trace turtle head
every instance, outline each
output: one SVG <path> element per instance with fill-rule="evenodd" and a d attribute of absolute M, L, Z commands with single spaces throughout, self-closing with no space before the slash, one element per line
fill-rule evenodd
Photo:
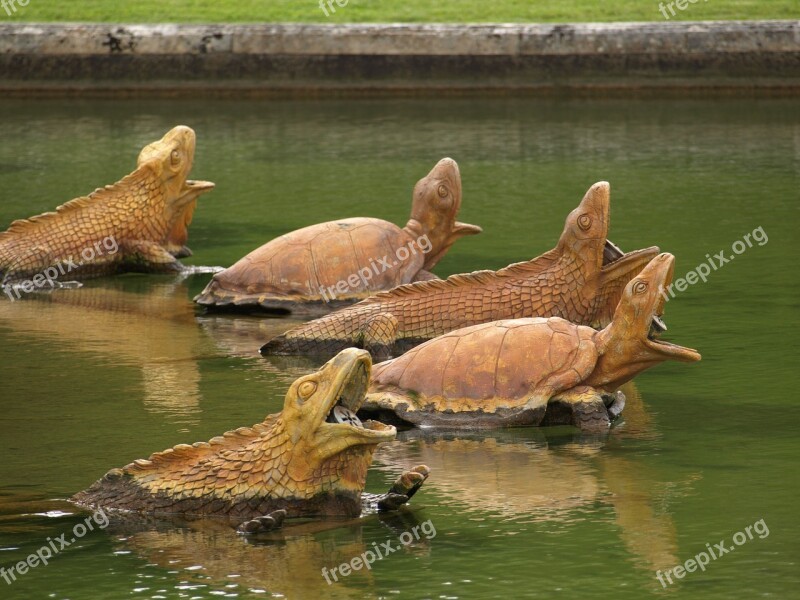
<path fill-rule="evenodd" d="M 137 168 L 150 168 L 155 172 L 165 190 L 165 217 L 170 229 L 164 244 L 170 252 L 178 253 L 188 238 L 188 227 L 191 222 L 197 199 L 202 194 L 214 188 L 214 183 L 187 179 L 193 164 L 196 140 L 195 132 L 187 126 L 176 126 L 165 134 L 163 138 L 144 147 L 140 153 L 137 162 Z"/>
<path fill-rule="evenodd" d="M 603 372 L 602 376 L 614 385 L 620 385 L 651 366 L 667 360 L 690 362 L 700 361 L 701 356 L 696 350 L 661 340 L 660 335 L 666 328 L 661 320 L 667 299 L 667 290 L 672 281 L 674 266 L 674 255 L 663 252 L 651 260 L 637 276 L 632 279 L 625 287 L 611 323 L 598 334 L 598 349 L 601 355 L 592 378 Z"/>
<path fill-rule="evenodd" d="M 460 173 L 457 162 L 450 158 L 442 158 L 426 176 L 418 181 L 414 187 L 411 216 L 406 228 L 414 237 L 427 236 L 430 250 L 425 255 L 424 269 L 431 269 L 444 255 L 456 240 L 464 236 L 480 233 L 482 229 L 477 226 L 458 222 L 456 218 L 460 209 L 462 197 L 462 187 Z"/>
<path fill-rule="evenodd" d="M 296 481 L 303 481 L 318 485 L 344 486 L 359 492 L 363 490 L 364 480 L 375 449 L 379 443 L 393 440 L 396 435 L 395 427 L 371 421 L 363 423 L 354 415 L 363 403 L 370 378 L 371 360 L 369 352 L 349 347 L 338 354 L 316 372 L 297 379 L 287 391 L 281 418 L 289 438 L 292 455 L 288 467 L 289 475 Z M 331 481 L 316 481 L 323 476 L 331 476 Z"/>
<path fill-rule="evenodd" d="M 649 262 L 641 272 L 627 284 L 614 316 L 614 323 L 619 323 L 627 333 L 626 337 L 634 339 L 652 354 L 664 360 L 670 359 L 686 362 L 700 361 L 701 357 L 696 350 L 660 340 L 659 335 L 667 329 L 661 320 L 667 299 L 667 291 L 673 279 L 675 257 L 669 253 L 661 253 Z"/>

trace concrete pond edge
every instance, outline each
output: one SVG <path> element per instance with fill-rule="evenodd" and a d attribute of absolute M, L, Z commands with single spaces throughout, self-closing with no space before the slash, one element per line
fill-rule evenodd
<path fill-rule="evenodd" d="M 312 95 L 332 93 L 365 94 L 527 92 L 539 93 L 578 92 L 712 92 L 797 94 L 800 90 L 800 21 L 741 21 L 467 25 L 445 24 L 204 24 L 0 23 L 0 90 L 6 95 L 126 95 L 149 94 Z"/>

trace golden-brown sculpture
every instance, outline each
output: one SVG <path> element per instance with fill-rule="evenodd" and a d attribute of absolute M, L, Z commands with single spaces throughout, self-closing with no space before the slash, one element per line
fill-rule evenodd
<path fill-rule="evenodd" d="M 600 182 L 591 187 L 578 207 L 570 213 L 556 248 L 530 261 L 513 264 L 498 271 L 484 271 L 452 276 L 443 281 L 430 281 L 401 286 L 388 292 L 380 293 L 357 304 L 299 326 L 271 340 L 261 348 L 262 355 L 280 355 L 303 354 L 329 356 L 345 347 L 354 346 L 367 348 L 377 360 L 395 356 L 429 339 L 460 328 L 501 319 L 558 316 L 578 324 L 602 327 L 610 321 L 623 288 L 659 251 L 653 247 L 616 257 L 607 240 L 610 212 L 610 190 L 608 182 Z"/>
<path fill-rule="evenodd" d="M 267 417 L 262 423 L 227 432 L 208 441 L 190 445 L 182 444 L 110 471 L 88 489 L 75 495 L 72 500 L 82 506 L 119 509 L 154 515 L 225 516 L 241 524 L 243 531 L 251 532 L 276 527 L 284 516 L 356 516 L 360 514 L 367 470 L 377 444 L 395 439 L 396 429 L 370 420 L 362 424 L 354 415 L 362 403 L 370 375 L 371 359 L 364 350 L 348 349 L 336 356 L 317 372 L 298 379 L 288 390 L 282 412 Z M 414 494 L 427 476 L 427 467 L 421 466 L 402 475 L 387 495 L 377 501 L 379 508 L 394 508 Z"/>
<path fill-rule="evenodd" d="M 381 219 L 369 218 L 352 218 L 312 225 L 272 240 L 245 256 L 228 269 L 216 274 L 195 301 L 203 306 L 221 309 L 240 308 L 279 312 L 324 312 L 362 299 L 373 293 L 411 282 L 437 278 L 430 271 L 460 237 L 480 233 L 481 228 L 456 221 L 462 198 L 461 178 L 456 161 L 445 157 L 415 186 L 410 221 L 402 228 Z"/>
<path fill-rule="evenodd" d="M 198 196 L 214 188 L 211 182 L 187 180 L 193 162 L 195 147 L 195 133 L 188 126 L 176 126 L 161 139 L 145 147 L 140 153 L 136 170 L 114 184 L 96 190 L 87 196 L 74 199 L 53 211 L 27 219 L 14 221 L 6 232 L 0 233 L 0 284 L 23 282 L 32 290 L 36 288 L 54 287 L 56 281 L 83 279 L 126 271 L 166 272 L 180 270 L 181 266 L 176 258 L 191 254 L 185 243 Z"/>
<path fill-rule="evenodd" d="M 666 300 L 662 293 L 672 281 L 674 257 L 666 252 L 656 257 L 626 287 L 610 324 L 601 331 L 573 324 L 559 317 L 495 321 L 458 330 L 430 341 L 393 360 L 375 366 L 364 410 L 389 412 L 414 425 L 476 428 L 528 425 L 571 423 L 583 429 L 606 429 L 610 422 L 609 411 L 613 415 L 621 409 L 615 406 L 617 388 L 644 370 L 666 360 L 693 362 L 701 359 L 698 351 L 658 340 L 660 319 Z"/>

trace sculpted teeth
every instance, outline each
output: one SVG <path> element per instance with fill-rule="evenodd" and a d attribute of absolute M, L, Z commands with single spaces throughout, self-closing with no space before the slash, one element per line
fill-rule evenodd
<path fill-rule="evenodd" d="M 336 424 L 347 424 L 364 429 L 364 427 L 360 419 L 356 416 L 355 412 L 363 401 L 368 381 L 363 368 L 360 368 L 359 373 L 344 385 L 335 404 L 329 413 L 326 418 L 326 422 Z"/>
<path fill-rule="evenodd" d="M 330 423 L 341 424 L 348 424 L 356 427 L 363 428 L 363 425 L 359 418 L 351 410 L 339 403 L 337 403 L 333 408 L 326 421 Z"/>
<path fill-rule="evenodd" d="M 610 264 L 614 262 L 623 256 L 624 256 L 624 252 L 615 244 L 606 238 L 604 250 L 604 257 L 603 266 Z"/>

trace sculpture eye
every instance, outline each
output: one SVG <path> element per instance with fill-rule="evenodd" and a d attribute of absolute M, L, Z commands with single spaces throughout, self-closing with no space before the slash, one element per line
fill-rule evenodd
<path fill-rule="evenodd" d="M 179 151 L 177 150 L 173 150 L 171 154 L 171 160 L 172 166 L 177 166 L 180 162 L 181 156 Z"/>
<path fill-rule="evenodd" d="M 448 195 L 448 190 L 446 186 L 442 184 L 438 186 L 437 192 L 439 196 L 439 197 L 444 198 Z"/>
<path fill-rule="evenodd" d="M 585 231 L 589 230 L 592 224 L 592 220 L 590 216 L 585 214 L 578 217 L 578 224 L 581 229 Z"/>
<path fill-rule="evenodd" d="M 633 284 L 632 290 L 634 294 L 641 294 L 645 292 L 648 288 L 648 282 L 640 280 Z"/>
<path fill-rule="evenodd" d="M 310 381 L 306 381 L 301 383 L 298 389 L 298 395 L 304 400 L 308 398 L 316 391 L 317 387 L 317 383 Z"/>

